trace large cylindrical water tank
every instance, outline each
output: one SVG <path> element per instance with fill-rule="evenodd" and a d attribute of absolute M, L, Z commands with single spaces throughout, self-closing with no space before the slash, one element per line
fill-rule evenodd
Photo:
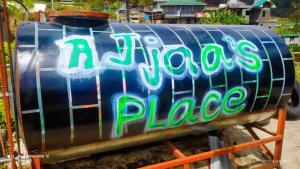
<path fill-rule="evenodd" d="M 235 125 L 249 123 L 263 120 L 272 116 L 277 108 L 284 106 L 289 99 L 294 81 L 294 68 L 292 59 L 287 47 L 282 39 L 274 33 L 257 26 L 219 26 L 197 25 L 165 25 L 112 23 L 91 27 L 78 27 L 53 23 L 23 22 L 18 29 L 16 51 L 16 74 L 18 94 L 20 123 L 23 139 L 29 152 L 42 152 L 51 154 L 49 161 L 66 159 L 97 152 L 101 152 L 163 139 L 170 138 L 190 133 L 196 130 L 204 131 Z"/>

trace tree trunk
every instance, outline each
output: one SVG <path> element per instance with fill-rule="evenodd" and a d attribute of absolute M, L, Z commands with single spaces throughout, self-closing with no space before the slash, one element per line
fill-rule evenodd
<path fill-rule="evenodd" d="M 130 1 L 129 3 L 130 0 L 127 0 L 125 1 L 126 5 L 126 9 L 125 13 L 126 17 L 126 22 L 129 23 L 130 22 L 129 13 L 130 10 L 129 5 Z"/>

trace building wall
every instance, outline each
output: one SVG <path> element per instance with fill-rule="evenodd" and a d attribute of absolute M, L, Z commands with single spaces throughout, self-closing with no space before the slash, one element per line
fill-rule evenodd
<path fill-rule="evenodd" d="M 264 21 L 266 22 L 262 22 L 258 23 L 258 25 L 264 27 L 266 29 L 268 29 L 272 31 L 275 31 L 276 23 L 275 21 Z"/>
<path fill-rule="evenodd" d="M 258 22 L 262 22 L 263 21 L 271 19 L 270 18 L 270 8 L 263 8 L 262 10 L 261 8 L 258 18 Z"/>
<path fill-rule="evenodd" d="M 283 37 L 285 41 L 285 42 L 287 45 L 296 44 L 300 44 L 300 37 Z"/>
<path fill-rule="evenodd" d="M 173 6 L 161 6 L 166 14 L 176 14 L 180 12 L 178 11 L 182 11 L 179 13 L 186 14 L 194 14 L 195 12 L 199 12 L 203 10 L 204 8 L 204 6 L 201 6 L 197 5 L 199 6 L 189 5 L 175 5 Z"/>
<path fill-rule="evenodd" d="M 249 13 L 250 15 L 250 10 L 248 9 L 242 9 L 242 15 L 241 16 L 245 18 L 247 24 L 248 22 L 249 24 L 250 18 Z"/>
<path fill-rule="evenodd" d="M 258 20 L 261 10 L 262 9 L 252 9 L 249 13 L 249 24 L 258 24 Z"/>
<path fill-rule="evenodd" d="M 195 24 L 199 22 L 200 21 L 196 18 L 188 17 L 190 18 L 184 18 L 180 17 L 182 18 L 165 18 L 165 23 L 174 24 Z"/>
<path fill-rule="evenodd" d="M 186 5 L 177 5 L 175 6 L 161 6 L 164 11 L 165 15 L 165 23 L 178 24 L 191 24 L 198 23 L 198 19 L 196 17 L 196 12 L 201 12 L 204 8 L 204 6 Z"/>

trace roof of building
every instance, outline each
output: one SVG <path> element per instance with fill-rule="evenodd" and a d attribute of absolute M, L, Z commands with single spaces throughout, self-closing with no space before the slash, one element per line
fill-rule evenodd
<path fill-rule="evenodd" d="M 251 8 L 251 5 L 247 5 L 247 4 L 238 0 L 231 0 L 227 2 L 227 7 L 234 9 L 241 8 L 242 9 L 246 9 Z"/>
<path fill-rule="evenodd" d="M 291 28 L 297 25 L 297 23 L 295 22 L 289 22 L 287 23 L 280 23 L 275 26 L 279 27 L 286 28 Z M 300 24 L 298 24 L 299 25 L 300 27 Z"/>
<path fill-rule="evenodd" d="M 296 26 L 294 25 L 298 24 L 300 23 L 293 22 L 289 22 L 283 25 L 284 26 Z"/>
<path fill-rule="evenodd" d="M 300 34 L 284 34 L 281 36 L 286 37 L 300 37 Z"/>
<path fill-rule="evenodd" d="M 153 0 L 153 2 L 167 2 L 169 0 Z"/>
<path fill-rule="evenodd" d="M 205 5 L 207 4 L 200 0 L 170 0 L 166 2 L 161 4 L 162 6 L 169 5 Z"/>
<path fill-rule="evenodd" d="M 253 4 L 252 5 L 253 8 L 256 8 L 263 7 L 263 4 L 267 2 L 269 2 L 273 5 L 270 7 L 274 8 L 275 7 L 274 3 L 270 0 L 255 0 Z"/>

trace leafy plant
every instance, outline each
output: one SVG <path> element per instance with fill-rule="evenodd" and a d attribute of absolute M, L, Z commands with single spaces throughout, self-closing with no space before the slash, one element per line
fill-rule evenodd
<path fill-rule="evenodd" d="M 35 0 L 7 0 L 7 7 L 10 18 L 16 19 L 19 20 L 23 20 L 25 18 L 24 11 L 33 8 Z M 0 0 L 0 1 L 2 5 L 2 0 Z"/>
<path fill-rule="evenodd" d="M 209 12 L 209 16 L 202 18 L 200 21 L 201 24 L 246 24 L 246 22 L 244 18 L 231 11 L 232 10 L 221 10 L 213 11 Z"/>
<path fill-rule="evenodd" d="M 292 52 L 300 52 L 300 45 L 298 44 L 292 44 L 288 46 L 291 53 Z"/>
<path fill-rule="evenodd" d="M 116 18 L 117 17 L 115 12 L 119 7 L 120 9 L 120 3 L 119 2 L 115 2 L 110 5 L 109 6 L 107 11 L 110 16 L 110 18 Z"/>
<path fill-rule="evenodd" d="M 72 5 L 68 4 L 64 4 L 59 1 L 54 2 L 54 9 L 59 11 L 61 10 L 78 11 L 93 11 L 98 12 L 103 10 L 104 2 L 104 0 L 88 0 L 90 1 L 82 0 L 74 0 L 72 3 Z M 47 9 L 51 9 L 52 7 L 51 1 L 47 0 L 46 2 L 47 6 Z"/>
<path fill-rule="evenodd" d="M 0 129 L 5 129 L 6 127 L 5 118 L 4 105 L 2 97 L 0 100 Z M 6 42 L 4 42 L 4 46 L 5 56 L 6 62 L 7 64 L 9 60 L 8 55 L 8 43 Z M 11 43 L 11 47 L 12 49 L 10 50 L 14 51 L 14 43 Z M 12 118 L 13 128 L 15 128 L 15 127 L 14 123 L 15 124 L 13 119 Z M 9 67 L 7 70 L 7 73 L 10 73 Z M 1 82 L 0 84 L 0 90 L 1 88 Z"/>
<path fill-rule="evenodd" d="M 5 129 L 6 125 L 5 120 L 4 105 L 3 101 L 4 100 L 0 99 L 0 129 Z"/>
<path fill-rule="evenodd" d="M 300 66 L 297 64 L 294 65 L 295 71 L 295 77 L 296 81 L 300 82 Z"/>

